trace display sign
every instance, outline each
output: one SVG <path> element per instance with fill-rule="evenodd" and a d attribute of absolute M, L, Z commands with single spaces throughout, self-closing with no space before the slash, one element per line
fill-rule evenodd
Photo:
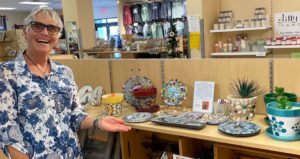
<path fill-rule="evenodd" d="M 213 113 L 213 108 L 214 90 L 214 82 L 208 81 L 196 81 L 195 84 L 194 90 L 193 109 L 194 112 Z"/>
<path fill-rule="evenodd" d="M 274 19 L 275 35 L 278 36 L 300 36 L 300 28 L 299 30 L 300 24 L 300 12 L 284 12 L 282 13 L 277 13 L 274 15 Z"/>
<path fill-rule="evenodd" d="M 200 47 L 200 32 L 191 32 L 190 35 L 190 48 L 193 49 L 199 49 Z"/>

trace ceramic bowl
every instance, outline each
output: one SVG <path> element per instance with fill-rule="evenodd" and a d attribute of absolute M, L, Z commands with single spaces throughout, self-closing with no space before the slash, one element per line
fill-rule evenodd
<path fill-rule="evenodd" d="M 290 104 L 294 107 L 293 108 L 288 110 L 282 109 L 277 108 L 278 103 L 276 102 L 272 102 L 267 104 L 267 111 L 270 124 L 273 134 L 274 135 L 285 138 L 287 137 L 291 138 L 293 137 L 297 138 L 300 134 L 300 103 L 297 103 L 293 102 Z"/>

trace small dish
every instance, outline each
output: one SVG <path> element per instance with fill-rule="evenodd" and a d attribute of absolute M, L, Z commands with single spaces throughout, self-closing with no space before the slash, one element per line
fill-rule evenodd
<path fill-rule="evenodd" d="M 124 121 L 130 123 L 138 123 L 150 121 L 153 117 L 153 114 L 152 113 L 144 112 L 137 112 L 139 113 L 135 113 L 127 115 L 124 117 L 123 118 Z"/>
<path fill-rule="evenodd" d="M 286 141 L 295 141 L 300 139 L 300 135 L 287 137 L 285 136 L 278 136 L 274 134 L 271 127 L 268 127 L 266 130 L 266 134 L 270 137 L 277 140 Z"/>
<path fill-rule="evenodd" d="M 218 128 L 219 130 L 225 134 L 232 136 L 243 137 L 255 136 L 255 135 L 259 134 L 260 130 L 261 130 L 260 126 L 259 126 L 256 124 L 248 122 L 244 122 L 228 121 L 230 122 L 221 123 Z"/>

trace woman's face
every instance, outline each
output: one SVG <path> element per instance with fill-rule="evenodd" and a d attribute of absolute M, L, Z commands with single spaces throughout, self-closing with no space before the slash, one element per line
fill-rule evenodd
<path fill-rule="evenodd" d="M 36 53 L 38 54 L 49 55 L 51 51 L 56 45 L 58 41 L 59 37 L 59 33 L 55 34 L 51 33 L 50 34 L 47 27 L 42 27 L 43 29 L 42 28 L 41 30 L 41 26 L 46 25 L 51 26 L 49 25 L 56 26 L 57 26 L 57 24 L 52 17 L 48 15 L 43 13 L 38 13 L 35 20 L 36 23 L 31 23 L 29 26 L 28 32 L 26 34 L 25 32 L 28 45 L 28 51 L 31 52 L 31 51 Z M 35 24 L 40 24 L 36 27 L 35 28 Z M 40 30 L 37 29 L 39 26 Z"/>

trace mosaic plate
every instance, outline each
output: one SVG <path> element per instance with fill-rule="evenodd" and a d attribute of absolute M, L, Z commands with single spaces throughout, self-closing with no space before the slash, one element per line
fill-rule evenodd
<path fill-rule="evenodd" d="M 287 137 L 283 136 L 278 136 L 274 134 L 271 127 L 268 127 L 266 130 L 266 134 L 270 137 L 277 140 L 289 141 L 293 141 L 298 140 L 300 139 L 300 135 L 296 136 Z"/>
<path fill-rule="evenodd" d="M 178 81 L 177 79 L 173 79 L 163 84 L 163 87 L 161 91 L 162 95 L 161 95 L 163 99 L 164 103 L 170 106 L 179 106 L 181 103 L 182 105 L 183 100 L 185 100 L 187 95 L 187 88 L 185 84 L 181 81 Z"/>
<path fill-rule="evenodd" d="M 92 96 L 91 103 L 95 105 L 99 105 L 100 103 L 103 91 L 103 88 L 101 86 L 97 86 L 94 90 L 92 94 Z"/>
<path fill-rule="evenodd" d="M 152 113 L 142 112 L 138 112 L 140 113 L 136 113 L 130 114 L 124 117 L 123 118 L 124 121 L 130 123 L 134 123 L 145 122 L 149 121 L 153 118 L 153 114 Z"/>
<path fill-rule="evenodd" d="M 147 78 L 146 77 L 132 76 L 127 80 L 123 86 L 123 92 L 125 101 L 132 106 L 137 107 L 138 105 L 138 99 L 135 98 L 132 92 L 132 90 L 141 86 L 149 87 L 152 86 L 152 82 Z"/>
<path fill-rule="evenodd" d="M 172 117 L 164 116 L 162 117 L 158 117 L 151 119 L 151 123 L 152 122 L 163 125 L 179 127 L 183 128 L 196 129 L 201 129 L 205 127 L 206 123 L 200 121 L 194 120 L 183 119 L 176 117 Z"/>
<path fill-rule="evenodd" d="M 218 128 L 219 130 L 220 131 L 228 135 L 242 137 L 254 136 L 258 134 L 259 134 L 260 130 L 261 130 L 260 126 L 257 125 L 253 123 L 247 122 L 239 122 L 239 125 L 238 127 L 237 124 L 238 122 L 232 121 L 228 121 L 230 122 L 221 123 Z"/>
<path fill-rule="evenodd" d="M 209 114 L 205 114 L 204 116 L 203 114 L 202 120 L 206 121 L 208 123 L 206 124 L 213 125 L 218 125 L 225 122 L 229 119 L 229 116 L 217 115 Z"/>

